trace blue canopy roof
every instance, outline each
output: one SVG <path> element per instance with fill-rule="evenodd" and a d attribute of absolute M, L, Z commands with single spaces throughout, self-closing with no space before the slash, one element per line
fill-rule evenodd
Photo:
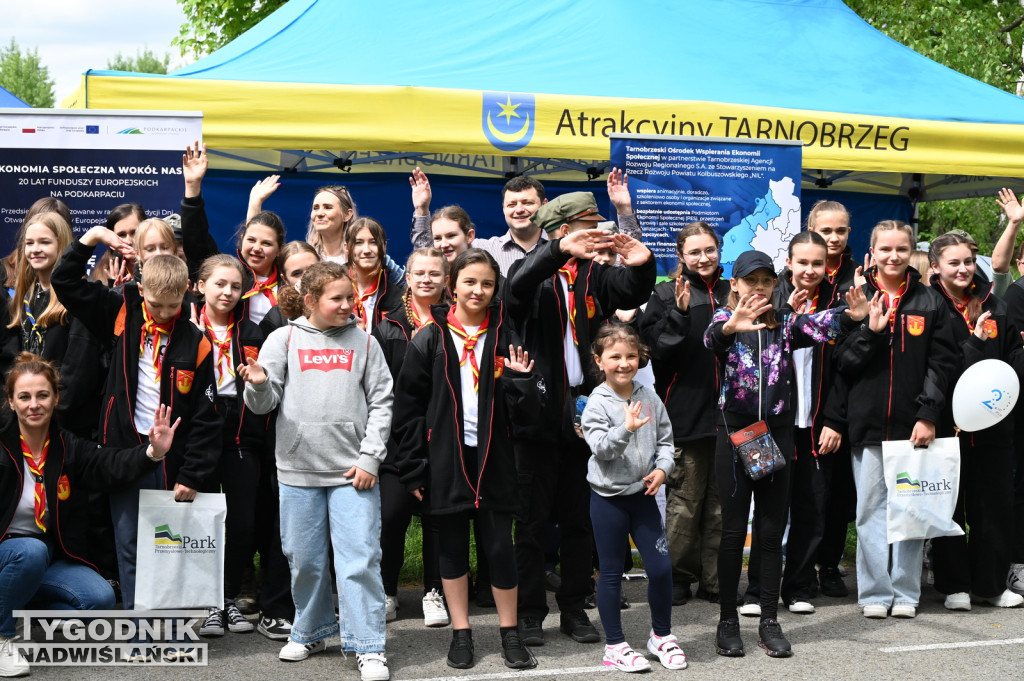
<path fill-rule="evenodd" d="M 2 87 L 0 87 L 0 108 L 30 108 L 30 105 L 26 103 Z"/>
<path fill-rule="evenodd" d="M 547 0 L 530 3 L 495 3 L 476 0 L 366 2 L 362 0 L 292 0 L 264 21 L 217 52 L 173 73 L 171 77 L 273 82 L 407 86 L 716 102 L 921 119 L 998 123 L 1024 123 L 1024 100 L 935 63 L 879 33 L 838 0 L 589 0 Z"/>

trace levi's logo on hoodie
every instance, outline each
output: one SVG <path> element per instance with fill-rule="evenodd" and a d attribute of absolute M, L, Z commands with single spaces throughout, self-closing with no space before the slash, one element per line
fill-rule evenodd
<path fill-rule="evenodd" d="M 351 371 L 353 350 L 349 349 L 299 349 L 298 354 L 301 371 L 315 370 L 326 371 L 339 370 Z"/>

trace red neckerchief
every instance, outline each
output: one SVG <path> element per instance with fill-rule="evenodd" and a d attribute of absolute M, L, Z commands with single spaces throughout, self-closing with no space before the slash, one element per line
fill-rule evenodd
<path fill-rule="evenodd" d="M 159 324 L 154 321 L 147 309 L 145 302 L 143 300 L 142 307 L 144 322 L 142 327 L 140 345 L 140 357 L 145 353 L 145 343 L 148 336 L 153 335 L 153 365 L 156 371 L 156 382 L 159 382 L 162 369 L 163 358 L 159 352 L 161 341 L 161 336 L 169 336 L 173 327 L 175 321 L 180 315 L 180 309 L 173 319 L 165 323 Z"/>
<path fill-rule="evenodd" d="M 970 296 L 969 292 L 971 287 L 973 287 L 973 283 L 965 292 L 964 299 L 962 302 L 958 302 L 952 295 L 949 295 L 957 311 L 963 318 L 970 332 L 974 332 L 975 328 L 975 324 L 971 322 L 967 309 L 970 301 Z"/>
<path fill-rule="evenodd" d="M 379 290 L 383 276 L 383 269 L 381 269 L 376 280 L 372 286 L 364 292 L 360 291 L 357 283 L 354 277 L 351 277 L 353 288 L 355 292 L 355 299 L 354 308 L 356 316 L 363 320 L 364 327 L 369 326 L 369 320 L 366 313 L 365 301 L 371 298 Z"/>
<path fill-rule="evenodd" d="M 574 287 L 578 271 L 578 263 L 575 258 L 571 258 L 565 265 L 558 270 L 558 273 L 564 275 L 567 281 L 567 298 L 568 314 L 572 336 L 574 344 L 578 345 L 576 328 L 575 311 L 576 309 Z"/>
<path fill-rule="evenodd" d="M 815 288 L 813 298 L 809 297 L 808 298 L 809 305 L 806 314 L 812 314 L 816 312 L 819 300 L 820 284 Z"/>
<path fill-rule="evenodd" d="M 478 330 L 472 334 L 468 333 L 463 326 L 457 319 L 454 312 L 456 306 L 452 306 L 447 315 L 447 324 L 449 329 L 462 339 L 463 343 L 462 355 L 459 361 L 460 368 L 464 366 L 468 357 L 469 360 L 474 384 L 474 391 L 478 391 L 479 383 L 479 370 L 474 351 L 475 345 L 488 328 L 490 311 L 488 310 Z"/>
<path fill-rule="evenodd" d="M 30 472 L 35 479 L 34 498 L 34 513 L 36 526 L 45 533 L 46 529 L 45 520 L 46 510 L 46 502 L 44 484 L 44 469 L 50 441 L 48 437 L 44 444 L 38 464 L 36 464 L 32 453 L 23 436 L 20 436 L 21 451 L 25 457 Z"/>
<path fill-rule="evenodd" d="M 228 373 L 232 376 L 236 376 L 232 366 L 233 360 L 231 353 L 232 331 L 235 325 L 233 311 L 231 314 L 226 329 L 226 334 L 224 339 L 218 339 L 212 323 L 210 321 L 206 311 L 206 305 L 204 305 L 201 312 L 201 319 L 207 331 L 212 344 L 217 348 L 216 362 L 218 374 L 218 384 L 223 376 L 224 371 L 223 366 L 223 358 L 227 358 Z"/>
<path fill-rule="evenodd" d="M 903 295 L 904 295 L 909 284 L 910 277 L 909 273 L 905 274 L 904 279 L 895 293 L 891 294 L 883 288 L 878 279 L 876 270 L 872 275 L 874 283 L 883 296 L 883 298 L 888 310 L 890 332 L 894 332 L 895 322 L 895 314 Z"/>
<path fill-rule="evenodd" d="M 410 300 L 409 302 L 409 306 L 412 317 L 411 322 L 412 322 L 414 331 L 418 330 L 430 320 L 429 317 L 426 319 L 421 318 L 418 313 L 414 301 Z"/>
<path fill-rule="evenodd" d="M 272 306 L 277 304 L 277 299 L 275 293 L 275 289 L 278 284 L 278 272 L 276 266 L 269 277 L 265 281 L 260 281 L 254 274 L 254 282 L 253 286 L 249 291 L 242 295 L 242 299 L 247 299 L 259 293 L 261 293 L 268 298 Z"/>
<path fill-rule="evenodd" d="M 830 284 L 835 284 L 835 278 L 842 266 L 842 262 L 843 254 L 840 254 L 839 264 L 833 269 L 829 269 L 826 263 L 826 276 Z"/>

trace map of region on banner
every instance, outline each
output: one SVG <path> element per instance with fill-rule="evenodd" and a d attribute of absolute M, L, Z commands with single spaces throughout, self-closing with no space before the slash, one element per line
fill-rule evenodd
<path fill-rule="evenodd" d="M 722 240 L 721 263 L 726 278 L 730 277 L 732 264 L 743 250 L 757 249 L 771 256 L 778 270 L 784 267 L 789 240 L 801 230 L 800 189 L 802 151 L 800 143 L 740 139 L 623 135 L 612 135 L 610 163 L 626 173 L 635 211 L 643 230 L 644 241 L 658 257 L 659 275 L 669 275 L 678 265 L 676 234 L 686 225 L 695 221 L 704 221 L 713 227 Z"/>

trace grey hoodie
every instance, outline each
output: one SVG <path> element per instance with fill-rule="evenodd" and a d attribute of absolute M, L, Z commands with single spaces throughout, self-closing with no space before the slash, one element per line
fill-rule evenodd
<path fill-rule="evenodd" d="M 344 325 L 324 330 L 317 329 L 303 316 L 270 333 L 260 351 L 258 361 L 267 373 L 268 380 L 261 384 L 245 383 L 244 403 L 256 413 L 267 413 L 280 405 L 277 421 L 276 456 L 280 482 L 292 486 L 321 487 L 351 484 L 352 479 L 343 476 L 354 465 L 376 476 L 385 456 L 392 418 L 392 379 L 379 343 L 356 326 L 354 318 Z"/>
<path fill-rule="evenodd" d="M 581 425 L 586 441 L 592 452 L 588 465 L 587 479 L 593 490 L 602 496 L 629 495 L 645 490 L 643 478 L 657 468 L 663 470 L 668 478 L 674 468 L 674 442 L 671 422 L 664 406 L 656 394 L 634 380 L 630 403 L 640 401 L 643 405 L 641 416 L 650 416 L 650 421 L 631 433 L 624 426 L 626 401 L 604 382 L 596 387 L 591 394 L 582 414 Z"/>

